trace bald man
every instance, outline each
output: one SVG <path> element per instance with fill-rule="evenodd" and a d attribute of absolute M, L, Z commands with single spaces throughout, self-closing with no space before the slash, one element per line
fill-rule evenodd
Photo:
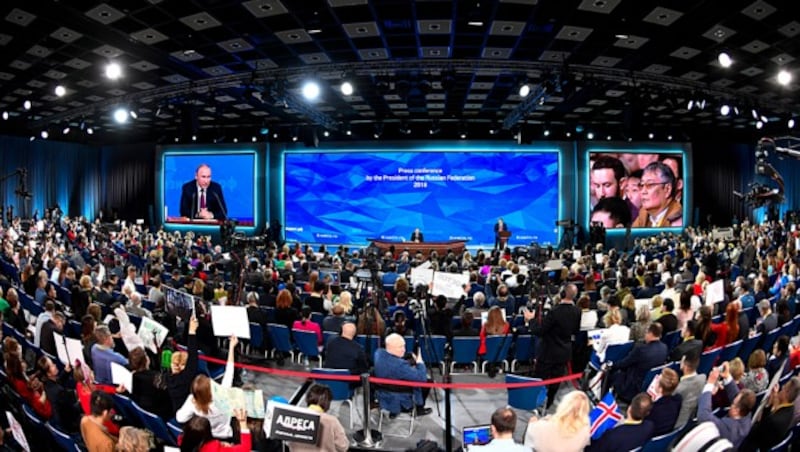
<path fill-rule="evenodd" d="M 348 369 L 352 374 L 359 375 L 368 371 L 369 368 L 364 350 L 361 345 L 353 340 L 356 335 L 356 327 L 354 323 L 347 322 L 342 324 L 342 328 L 341 335 L 333 338 L 327 343 L 324 365 L 325 368 L 339 369 Z"/>
<path fill-rule="evenodd" d="M 394 333 L 387 336 L 385 340 L 386 349 L 379 349 L 375 352 L 374 363 L 375 376 L 379 378 L 413 381 L 426 382 L 427 378 L 426 368 L 421 356 L 412 354 L 406 360 L 406 350 L 405 339 L 398 334 Z M 394 417 L 402 411 L 408 412 L 412 409 L 416 409 L 416 415 L 420 416 L 430 414 L 433 409 L 424 407 L 425 399 L 421 388 L 413 388 L 413 392 L 396 392 L 378 391 L 378 398 L 381 408 L 390 411 L 390 417 Z"/>

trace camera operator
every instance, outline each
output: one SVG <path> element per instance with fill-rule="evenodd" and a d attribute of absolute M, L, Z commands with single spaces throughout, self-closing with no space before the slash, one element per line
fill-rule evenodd
<path fill-rule="evenodd" d="M 531 311 L 528 307 L 523 311 L 525 320 L 531 334 L 541 337 L 542 342 L 539 348 L 534 376 L 538 378 L 547 379 L 560 377 L 566 375 L 568 363 L 572 356 L 572 345 L 573 337 L 580 331 L 581 310 L 573 303 L 578 291 L 576 284 L 567 284 L 561 293 L 561 300 L 542 318 L 536 319 L 536 310 Z M 553 384 L 548 386 L 548 393 L 547 408 L 551 406 L 554 401 L 559 385 Z"/>

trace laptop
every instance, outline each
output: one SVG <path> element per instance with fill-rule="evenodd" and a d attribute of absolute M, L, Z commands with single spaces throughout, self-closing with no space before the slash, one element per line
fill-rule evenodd
<path fill-rule="evenodd" d="M 492 440 L 491 431 L 491 425 L 489 424 L 482 425 L 466 426 L 462 428 L 462 444 L 465 451 L 469 451 L 471 445 L 482 445 L 487 444 Z"/>

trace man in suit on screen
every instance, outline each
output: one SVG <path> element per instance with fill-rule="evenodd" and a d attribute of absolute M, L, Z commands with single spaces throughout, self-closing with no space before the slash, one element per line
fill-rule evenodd
<path fill-rule="evenodd" d="M 223 220 L 227 219 L 227 208 L 222 191 L 221 184 L 211 181 L 211 167 L 204 163 L 198 166 L 195 173 L 195 179 L 186 183 L 182 187 L 180 206 L 180 212 L 181 216 L 193 219 L 219 220 Z"/>

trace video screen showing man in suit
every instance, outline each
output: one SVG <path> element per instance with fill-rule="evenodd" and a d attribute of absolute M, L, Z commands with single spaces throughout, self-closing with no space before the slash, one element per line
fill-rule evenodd
<path fill-rule="evenodd" d="M 194 219 L 215 220 L 223 220 L 227 219 L 227 209 L 221 185 L 211 180 L 212 174 L 211 168 L 208 164 L 202 163 L 196 168 L 194 180 L 189 181 L 183 184 L 181 192 L 180 209 L 180 213 L 182 217 Z"/>

